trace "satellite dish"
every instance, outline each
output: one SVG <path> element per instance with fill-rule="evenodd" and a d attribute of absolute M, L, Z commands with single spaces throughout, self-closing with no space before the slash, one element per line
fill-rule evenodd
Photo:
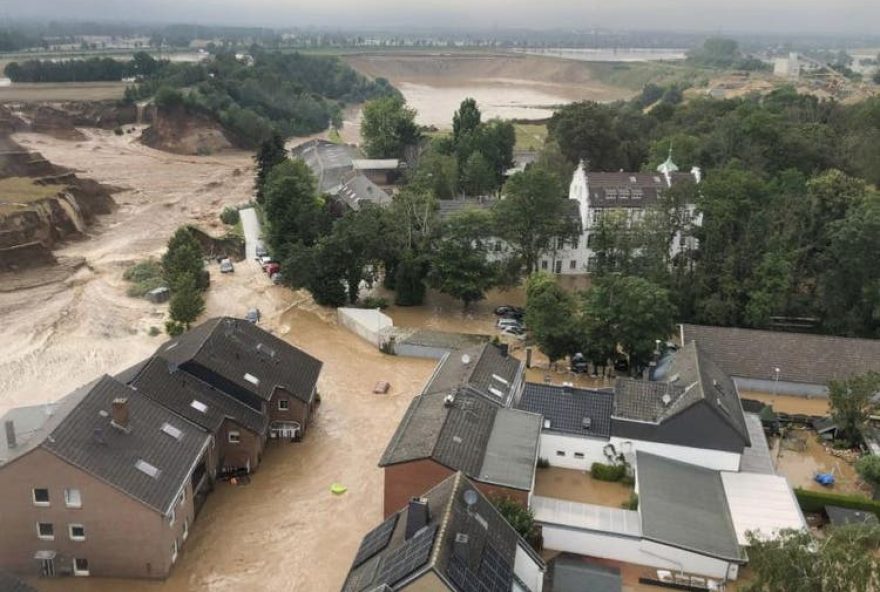
<path fill-rule="evenodd" d="M 464 500 L 468 507 L 469 508 L 473 507 L 476 503 L 478 499 L 477 492 L 471 489 L 467 489 L 463 494 Z"/>
<path fill-rule="evenodd" d="M 467 364 L 469 364 L 471 360 L 470 356 L 467 354 L 463 354 L 461 358 L 462 363 L 466 365 Z"/>

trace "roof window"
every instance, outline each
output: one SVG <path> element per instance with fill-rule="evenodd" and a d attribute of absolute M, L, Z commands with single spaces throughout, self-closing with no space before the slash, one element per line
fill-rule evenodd
<path fill-rule="evenodd" d="M 258 386 L 260 382 L 258 378 L 250 373 L 246 373 L 245 375 L 244 373 L 244 379 L 250 383 L 256 386 Z"/>
<path fill-rule="evenodd" d="M 180 429 L 166 422 L 161 426 L 160 430 L 166 434 L 172 437 L 178 441 L 182 439 L 183 433 Z"/>
<path fill-rule="evenodd" d="M 202 413 L 206 413 L 208 408 L 205 404 L 200 401 L 194 399 L 191 403 L 190 406 L 198 411 Z"/>
<path fill-rule="evenodd" d="M 146 461 L 142 459 L 138 459 L 135 464 L 135 468 L 154 479 L 157 479 L 161 472 L 158 468 Z"/>
<path fill-rule="evenodd" d="M 508 386 L 511 384 L 506 379 L 496 374 L 492 374 L 492 378 L 506 386 Z"/>
<path fill-rule="evenodd" d="M 494 387 L 489 387 L 488 390 L 491 394 L 495 396 L 495 397 L 502 398 L 505 396 L 503 392 L 498 389 Z"/>

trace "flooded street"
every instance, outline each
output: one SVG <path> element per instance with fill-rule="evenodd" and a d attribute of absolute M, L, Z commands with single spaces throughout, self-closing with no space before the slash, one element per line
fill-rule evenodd
<path fill-rule="evenodd" d="M 534 495 L 561 499 L 581 503 L 598 505 L 616 508 L 621 508 L 621 504 L 628 501 L 635 488 L 628 486 L 621 483 L 600 481 L 592 478 L 588 472 L 556 467 L 549 467 L 536 470 Z"/>

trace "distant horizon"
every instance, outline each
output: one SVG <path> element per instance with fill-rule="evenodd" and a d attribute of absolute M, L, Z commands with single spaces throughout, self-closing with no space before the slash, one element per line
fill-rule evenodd
<path fill-rule="evenodd" d="M 660 33 L 744 35 L 880 37 L 876 27 L 880 20 L 880 3 L 875 0 L 842 0 L 833 4 L 823 0 L 740 0 L 736 5 L 718 4 L 713 0 L 624 0 L 613 6 L 602 5 L 596 0 L 559 0 L 538 6 L 523 0 L 485 0 L 476 4 L 465 0 L 426 1 L 420 4 L 405 3 L 400 0 L 374 0 L 368 3 L 349 0 L 326 0 L 318 5 L 282 0 L 142 0 L 136 4 L 114 0 L 33 0 L 29 2 L 9 2 L 0 9 L 1 21 L 115 24 L 133 26 L 160 26 L 183 24 L 199 26 L 368 32 L 524 32 L 552 32 L 569 33 L 602 30 L 636 33 Z"/>

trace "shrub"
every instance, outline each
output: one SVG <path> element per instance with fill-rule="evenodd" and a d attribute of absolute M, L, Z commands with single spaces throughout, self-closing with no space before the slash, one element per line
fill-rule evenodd
<path fill-rule="evenodd" d="M 155 326 L 151 326 L 148 331 L 148 335 L 152 337 L 158 336 L 161 332 L 159 328 Z"/>
<path fill-rule="evenodd" d="M 868 483 L 874 486 L 880 485 L 880 457 L 872 454 L 862 456 L 856 463 L 855 468 L 862 479 Z"/>
<path fill-rule="evenodd" d="M 233 225 L 237 224 L 240 220 L 240 215 L 238 210 L 231 207 L 227 207 L 223 209 L 220 215 L 220 218 L 223 223 L 227 225 Z"/>
<path fill-rule="evenodd" d="M 638 494 L 632 491 L 628 500 L 620 505 L 623 509 L 632 510 L 638 510 L 639 499 Z"/>
<path fill-rule="evenodd" d="M 116 127 L 114 130 L 114 134 L 118 136 L 120 136 L 124 135 L 124 132 L 122 128 L 120 127 Z"/>
<path fill-rule="evenodd" d="M 156 288 L 161 287 L 164 283 L 161 264 L 157 260 L 151 259 L 137 263 L 126 269 L 123 275 L 123 279 L 133 284 L 127 290 L 127 296 L 137 298 L 144 297 L 147 293 Z"/>
<path fill-rule="evenodd" d="M 166 333 L 170 336 L 175 337 L 181 335 L 184 331 L 185 328 L 183 324 L 172 320 L 168 320 L 165 324 Z"/>
<path fill-rule="evenodd" d="M 802 510 L 806 512 L 823 512 L 826 505 L 832 505 L 855 510 L 861 510 L 876 513 L 880 518 L 880 501 L 875 501 L 869 498 L 863 496 L 832 493 L 830 492 L 806 490 L 799 488 L 795 488 L 795 495 Z"/>
<path fill-rule="evenodd" d="M 386 309 L 389 305 L 388 300 L 382 297 L 369 296 L 360 300 L 357 306 L 358 308 L 369 309 Z"/>
<path fill-rule="evenodd" d="M 591 469 L 591 475 L 594 479 L 611 482 L 617 482 L 622 480 L 626 475 L 626 469 L 625 465 L 609 465 L 597 462 L 592 464 Z"/>

